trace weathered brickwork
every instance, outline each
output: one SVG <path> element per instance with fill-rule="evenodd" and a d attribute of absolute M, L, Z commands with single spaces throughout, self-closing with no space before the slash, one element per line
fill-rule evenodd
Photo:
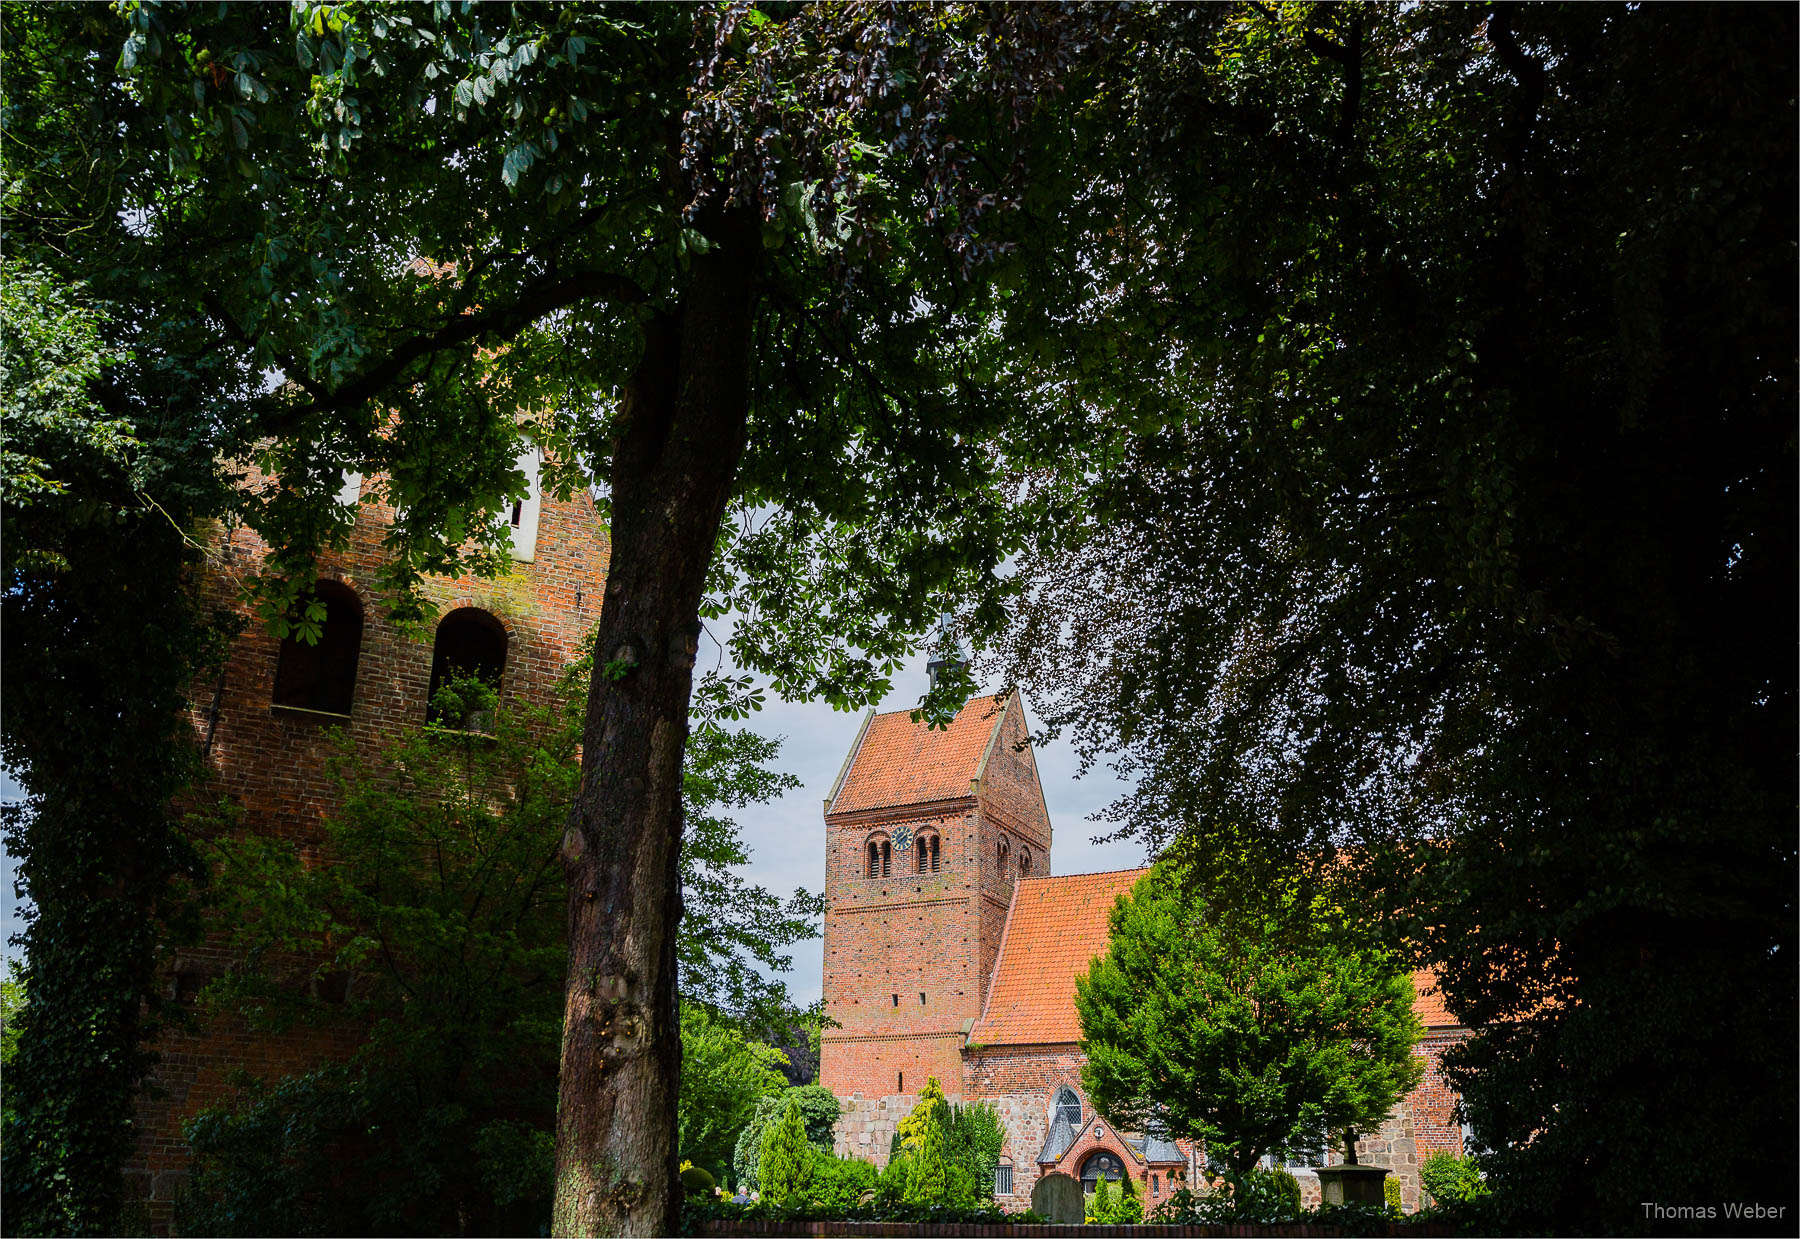
<path fill-rule="evenodd" d="M 293 841 L 310 862 L 322 859 L 323 821 L 339 802 L 325 763 L 336 747 L 327 727 L 341 728 L 362 752 L 375 752 L 425 716 L 433 659 L 433 633 L 405 635 L 387 617 L 376 584 L 385 555 L 380 544 L 394 517 L 391 506 L 361 502 L 349 548 L 321 558 L 319 576 L 351 589 L 362 607 L 363 629 L 349 716 L 314 714 L 271 704 L 281 644 L 250 621 L 236 641 L 220 678 L 195 685 L 193 721 L 213 777 L 206 790 L 235 806 L 243 830 Z M 610 548 L 589 495 L 580 492 L 567 501 L 542 499 L 534 557 L 498 580 L 431 579 L 424 588 L 442 616 L 474 606 L 494 616 L 507 635 L 502 700 L 547 704 L 598 614 Z M 134 1189 L 148 1199 L 151 1226 L 164 1229 L 190 1160 L 181 1127 L 193 1114 L 230 1096 L 228 1078 L 240 1070 L 267 1080 L 346 1056 L 360 1041 L 364 1030 L 347 1022 L 330 1027 L 304 1026 L 279 1034 L 251 1030 L 236 1018 L 217 1018 L 168 1032 L 157 1047 L 161 1057 L 139 1102 L 137 1153 L 127 1167 Z M 268 553 L 261 540 L 245 529 L 216 528 L 209 540 L 204 589 L 216 604 L 241 607 L 239 588 Z M 234 957 L 218 935 L 178 956 L 168 982 L 173 993 L 185 996 L 232 964 Z M 315 960 L 290 960 L 285 970 L 295 986 L 317 986 Z M 342 1002 L 355 978 L 326 977 L 318 996 Z"/>

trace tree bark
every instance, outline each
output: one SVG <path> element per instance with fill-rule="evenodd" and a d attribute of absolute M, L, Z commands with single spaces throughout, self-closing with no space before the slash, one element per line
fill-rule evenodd
<path fill-rule="evenodd" d="M 584 729 L 583 783 L 562 845 L 569 892 L 569 964 L 559 1095 L 553 1232 L 558 1235 L 666 1235 L 677 1233 L 676 1108 L 680 1054 L 675 945 L 680 910 L 681 777 L 704 582 L 746 439 L 749 349 L 758 249 L 754 220 L 730 219 L 709 230 L 716 247 L 694 260 L 679 311 L 659 313 L 647 324 L 645 351 L 626 393 L 612 466 L 612 551 L 594 651 L 595 666 Z"/>

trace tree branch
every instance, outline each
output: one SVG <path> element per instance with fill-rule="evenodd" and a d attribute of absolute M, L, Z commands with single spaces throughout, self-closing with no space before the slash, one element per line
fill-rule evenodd
<path fill-rule="evenodd" d="M 335 389 L 328 389 L 296 371 L 288 375 L 312 397 L 307 404 L 294 407 L 268 429 L 277 434 L 315 415 L 353 408 L 374 398 L 390 386 L 414 362 L 471 341 L 490 336 L 508 339 L 539 319 L 562 308 L 592 300 L 607 300 L 623 304 L 648 303 L 649 293 L 629 278 L 608 272 L 586 271 L 563 278 L 546 278 L 528 286 L 520 296 L 506 305 L 459 315 L 437 329 L 412 336 L 390 350 L 379 363 Z"/>
<path fill-rule="evenodd" d="M 1546 88 L 1547 75 L 1543 64 L 1524 52 L 1511 26 L 1516 4 L 1498 3 L 1492 6 L 1485 24 L 1486 37 L 1502 64 L 1515 79 L 1520 89 L 1514 101 L 1513 113 L 1506 125 L 1507 165 L 1516 171 L 1526 157 Z"/>

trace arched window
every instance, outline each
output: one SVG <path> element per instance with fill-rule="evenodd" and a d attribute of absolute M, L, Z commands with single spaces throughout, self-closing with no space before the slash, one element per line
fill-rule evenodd
<path fill-rule="evenodd" d="M 873 836 L 867 844 L 867 875 L 870 879 L 891 876 L 892 849 L 891 843 L 885 836 Z"/>
<path fill-rule="evenodd" d="M 997 862 L 999 867 L 1003 872 L 1006 867 L 1009 855 L 1009 841 L 1005 835 L 1001 835 L 997 844 Z"/>
<path fill-rule="evenodd" d="M 1117 1156 L 1105 1150 L 1099 1150 L 1090 1155 L 1083 1163 L 1080 1177 L 1084 1193 L 1091 1193 L 1096 1190 L 1097 1182 L 1103 1178 L 1115 1183 L 1120 1181 L 1124 1174 L 1123 1164 Z"/>
<path fill-rule="evenodd" d="M 1054 1098 L 1052 1122 L 1059 1118 L 1066 1121 L 1072 1130 L 1078 1130 L 1081 1126 L 1082 1120 L 1081 1103 L 1075 1091 L 1065 1086 L 1058 1090 Z"/>
<path fill-rule="evenodd" d="M 497 691 L 503 677 L 507 654 L 507 637 L 504 628 L 494 616 L 479 608 L 467 607 L 452 611 L 440 621 L 436 634 L 428 701 L 428 720 L 444 726 L 478 731 L 486 721 L 481 711 L 466 711 L 458 718 L 447 717 L 432 700 L 441 689 L 458 677 L 473 677 Z"/>
<path fill-rule="evenodd" d="M 876 841 L 870 840 L 867 845 L 867 877 L 872 879 L 880 876 L 880 846 Z"/>
<path fill-rule="evenodd" d="M 940 837 L 935 834 L 921 834 L 916 840 L 917 858 L 917 872 L 922 874 L 930 872 L 938 872 L 940 868 Z"/>
<path fill-rule="evenodd" d="M 1029 874 L 1031 869 L 1032 861 L 1031 854 L 1028 848 L 1022 847 L 1019 854 L 1018 869 L 1021 876 Z"/>
<path fill-rule="evenodd" d="M 892 850 L 890 842 L 884 841 L 881 845 L 881 876 L 886 877 L 891 875 L 891 854 Z"/>
<path fill-rule="evenodd" d="M 323 603 L 325 614 L 317 643 L 309 645 L 291 635 L 282 641 L 278 658 L 272 702 L 276 706 L 347 716 L 351 711 L 363 626 L 363 608 L 354 591 L 335 580 L 318 580 L 311 599 L 301 605 Z"/>

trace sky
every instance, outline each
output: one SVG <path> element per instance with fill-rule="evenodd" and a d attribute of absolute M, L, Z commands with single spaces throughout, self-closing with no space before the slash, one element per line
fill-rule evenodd
<path fill-rule="evenodd" d="M 822 804 L 860 727 L 862 714 L 837 711 L 822 703 L 784 703 L 770 694 L 766 707 L 745 724 L 761 734 L 785 738 L 776 765 L 799 779 L 801 785 L 771 804 L 750 806 L 735 815 L 752 859 L 743 876 L 785 898 L 799 886 L 816 893 L 823 888 L 825 867 Z M 1144 863 L 1144 848 L 1134 841 L 1095 844 L 1091 839 L 1106 828 L 1085 819 L 1110 803 L 1127 787 L 1102 766 L 1077 779 L 1078 762 L 1071 743 L 1064 737 L 1038 750 L 1037 764 L 1053 828 L 1052 872 L 1058 875 L 1129 868 Z M 793 946 L 793 970 L 784 978 L 797 1005 L 806 1006 L 820 998 L 823 942 L 816 938 Z M 926 655 L 922 652 L 895 675 L 891 690 L 878 708 L 885 711 L 915 706 L 927 688 Z M 10 940 L 21 929 L 12 882 L 14 864 L 8 856 L 3 896 L 8 957 L 20 953 Z M 0 799 L 15 800 L 21 793 L 11 776 L 0 769 Z M 716 659 L 719 650 L 703 637 L 702 666 L 709 648 Z M 1027 719 L 1036 720 L 1027 699 Z"/>

